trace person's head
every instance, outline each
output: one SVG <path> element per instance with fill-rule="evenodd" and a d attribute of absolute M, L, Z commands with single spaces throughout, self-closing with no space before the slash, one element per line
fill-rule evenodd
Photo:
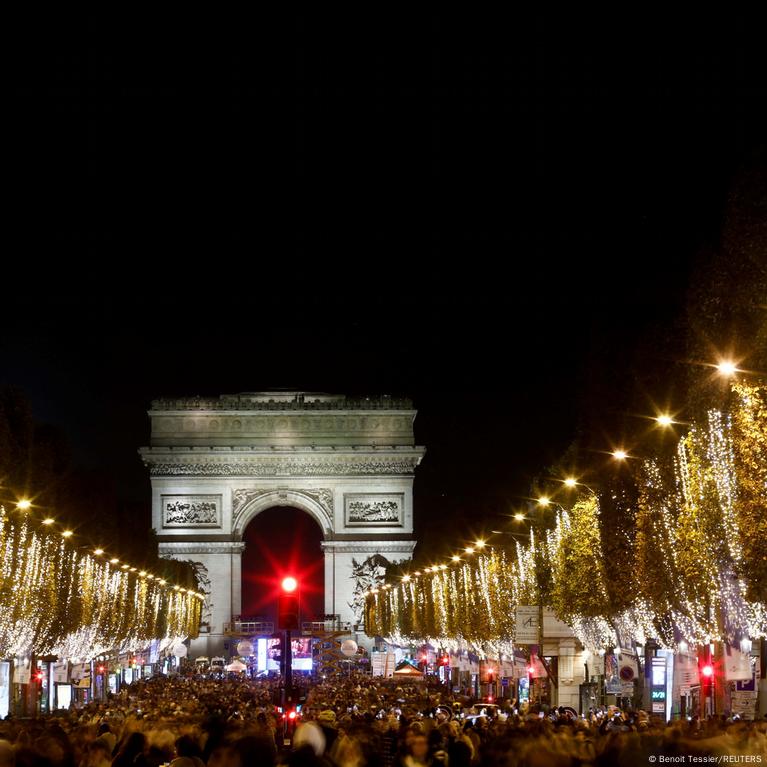
<path fill-rule="evenodd" d="M 14 750 L 12 744 L 6 740 L 0 740 L 0 767 L 13 767 L 15 759 Z"/>
<path fill-rule="evenodd" d="M 323 727 L 334 727 L 336 724 L 336 713 L 332 710 L 329 709 L 321 711 L 317 718 L 317 722 Z"/>
<path fill-rule="evenodd" d="M 65 757 L 66 749 L 60 740 L 46 733 L 35 741 L 34 747 L 40 756 L 50 764 L 55 765 L 62 764 Z"/>
<path fill-rule="evenodd" d="M 236 740 L 233 745 L 235 753 L 239 759 L 239 764 L 242 767 L 248 767 L 251 765 L 261 765 L 268 767 L 274 763 L 275 752 L 273 740 L 261 736 L 247 735 Z"/>
<path fill-rule="evenodd" d="M 105 739 L 97 738 L 88 745 L 86 760 L 87 767 L 100 767 L 111 762 L 111 750 L 108 743 Z"/>
<path fill-rule="evenodd" d="M 426 759 L 429 747 L 427 736 L 422 732 L 413 732 L 410 737 L 408 749 L 410 754 L 416 759 L 423 761 Z"/>
<path fill-rule="evenodd" d="M 179 757 L 202 757 L 202 750 L 195 738 L 189 734 L 185 734 L 176 739 L 175 744 L 175 748 L 176 752 Z"/>
<path fill-rule="evenodd" d="M 149 745 L 153 752 L 159 756 L 161 755 L 163 760 L 169 762 L 175 757 L 175 739 L 172 732 L 163 728 L 162 730 L 153 730 L 149 732 Z"/>
<path fill-rule="evenodd" d="M 147 747 L 147 740 L 145 736 L 142 732 L 135 731 L 130 733 L 120 749 L 120 752 L 130 757 L 134 757 L 139 754 L 145 752 Z"/>

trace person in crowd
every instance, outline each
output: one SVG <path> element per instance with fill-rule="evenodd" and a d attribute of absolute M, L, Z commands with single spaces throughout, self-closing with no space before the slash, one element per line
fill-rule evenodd
<path fill-rule="evenodd" d="M 456 693 L 434 680 L 402 683 L 352 672 L 336 678 L 313 677 L 301 679 L 303 703 L 294 733 L 278 707 L 280 679 L 215 679 L 160 676 L 131 685 L 107 700 L 90 703 L 61 715 L 0 721 L 0 767 L 157 767 L 171 763 L 175 767 L 534 767 L 538 765 L 594 767 L 619 764 L 645 764 L 662 756 L 754 757 L 750 763 L 767 763 L 767 720 L 747 721 L 736 714 L 667 722 L 641 711 L 596 708 L 580 716 L 564 707 L 530 711 L 505 701 L 499 712 Z"/>

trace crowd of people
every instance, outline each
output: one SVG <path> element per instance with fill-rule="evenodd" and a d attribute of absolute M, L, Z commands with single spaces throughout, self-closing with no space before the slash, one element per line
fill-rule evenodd
<path fill-rule="evenodd" d="M 401 682 L 355 674 L 339 678 L 303 678 L 289 705 L 279 706 L 281 679 L 208 679 L 196 677 L 158 677 L 135 683 L 107 700 L 39 719 L 0 721 L 0 767 L 274 767 L 281 764 L 291 767 L 553 767 L 647 764 L 668 757 L 686 757 L 677 762 L 712 756 L 731 762 L 767 763 L 767 721 L 747 722 L 728 717 L 665 723 L 639 711 L 599 710 L 580 717 L 565 709 L 523 711 L 512 700 L 492 707 L 455 695 L 436 681 Z"/>

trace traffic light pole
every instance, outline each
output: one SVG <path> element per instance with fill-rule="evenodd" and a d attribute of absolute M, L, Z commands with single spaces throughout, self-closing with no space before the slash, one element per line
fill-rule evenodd
<path fill-rule="evenodd" d="M 286 690 L 289 691 L 292 689 L 292 653 L 291 632 L 288 628 L 285 633 L 283 657 L 285 665 L 285 681 L 284 685 Z"/>
<path fill-rule="evenodd" d="M 278 629 L 284 632 L 282 636 L 281 671 L 283 678 L 280 696 L 280 700 L 283 714 L 283 745 L 289 745 L 289 719 L 295 723 L 296 710 L 287 711 L 289 707 L 295 708 L 297 699 L 292 682 L 292 653 L 291 630 L 300 631 L 300 608 L 298 583 L 294 577 L 290 576 L 283 579 L 281 585 L 282 591 L 278 599 Z"/>

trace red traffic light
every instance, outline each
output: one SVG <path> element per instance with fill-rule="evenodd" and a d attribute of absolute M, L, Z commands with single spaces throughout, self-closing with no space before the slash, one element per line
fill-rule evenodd
<path fill-rule="evenodd" d="M 99 674 L 103 674 L 105 671 L 106 670 L 104 666 L 99 666 L 97 667 L 97 671 Z"/>
<path fill-rule="evenodd" d="M 295 591 L 298 587 L 298 583 L 296 579 L 292 576 L 288 576 L 283 579 L 281 583 L 282 589 L 285 592 L 290 593 Z"/>
<path fill-rule="evenodd" d="M 290 711 L 288 715 L 288 718 L 292 720 L 296 718 L 297 714 L 296 715 L 296 711 L 292 710 L 294 711 Z"/>
<path fill-rule="evenodd" d="M 714 674 L 714 670 L 712 666 L 707 664 L 707 665 L 703 666 L 702 671 L 702 673 L 704 677 L 711 678 Z"/>
<path fill-rule="evenodd" d="M 281 630 L 295 630 L 299 628 L 299 599 L 297 593 L 287 592 L 279 595 L 278 602 L 278 628 Z"/>
<path fill-rule="evenodd" d="M 42 671 L 37 671 L 34 676 L 37 681 L 40 682 L 44 679 L 44 675 Z"/>

